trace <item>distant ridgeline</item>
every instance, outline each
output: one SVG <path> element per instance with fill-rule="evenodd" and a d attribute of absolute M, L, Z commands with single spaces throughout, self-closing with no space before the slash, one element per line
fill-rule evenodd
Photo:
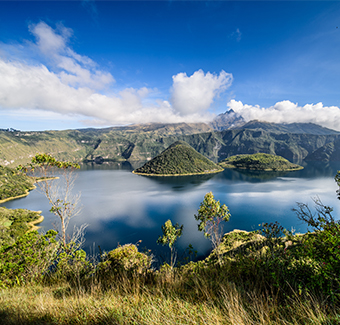
<path fill-rule="evenodd" d="M 215 173 L 223 171 L 223 169 L 196 151 L 186 143 L 182 141 L 177 141 L 171 145 L 159 155 L 149 161 L 141 167 L 133 171 L 132 173 L 149 176 L 174 176 L 191 175 Z"/>
<path fill-rule="evenodd" d="M 30 190 L 34 189 L 34 179 L 30 177 L 26 176 L 26 175 L 11 168 L 7 167 L 0 166 L 0 203 L 7 201 L 11 199 L 26 196 Z"/>
<path fill-rule="evenodd" d="M 327 161 L 340 161 L 340 132 L 309 123 L 276 124 L 257 121 L 244 122 L 240 117 L 231 111 L 218 117 L 214 123 L 207 124 L 203 123 L 190 123 L 167 124 L 155 123 L 98 129 L 89 129 L 35 132 L 23 132 L 12 129 L 8 131 L 0 131 L 0 165 L 7 166 L 15 166 L 28 163 L 36 153 L 49 153 L 57 159 L 75 162 L 88 162 L 101 163 L 111 161 L 145 161 L 157 156 L 176 141 L 184 141 L 197 151 L 209 159 L 219 161 L 237 154 L 251 154 L 259 152 L 282 156 L 292 162 L 306 160 Z"/>
<path fill-rule="evenodd" d="M 296 164 L 291 163 L 283 157 L 274 155 L 261 153 L 245 155 L 238 155 L 230 157 L 220 162 L 219 165 L 224 168 L 236 168 L 253 170 L 268 171 L 291 171 L 296 170 L 303 169 L 303 167 Z"/>

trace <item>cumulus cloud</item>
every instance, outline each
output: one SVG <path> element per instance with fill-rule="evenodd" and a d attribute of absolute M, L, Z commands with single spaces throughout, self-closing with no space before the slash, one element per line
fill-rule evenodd
<path fill-rule="evenodd" d="M 258 105 L 247 105 L 242 103 L 241 101 L 232 100 L 226 105 L 231 109 L 240 114 L 247 121 L 254 120 L 258 120 L 277 123 L 292 123 L 296 122 L 307 123 L 314 123 L 326 127 L 340 131 L 340 111 L 339 107 L 333 106 L 325 106 L 321 103 L 313 104 L 307 104 L 303 106 L 300 106 L 287 100 L 279 102 L 272 106 L 267 108 L 261 107 Z"/>
<path fill-rule="evenodd" d="M 213 74 L 209 72 L 205 74 L 202 70 L 198 70 L 192 75 L 189 78 L 186 73 L 180 73 L 172 77 L 173 81 L 172 93 L 170 101 L 175 111 L 184 116 L 197 113 L 201 113 L 207 110 L 213 102 L 214 98 L 220 93 L 225 90 L 231 85 L 233 77 L 229 74 L 222 70 L 219 75 Z"/>
<path fill-rule="evenodd" d="M 67 28 L 61 24 L 57 25 L 56 29 L 52 29 L 50 26 L 43 22 L 39 22 L 41 23 L 29 25 L 30 32 L 34 35 L 37 41 L 36 46 L 45 57 L 49 58 L 52 65 L 60 71 L 59 74 L 60 79 L 65 83 L 72 86 L 85 86 L 96 89 L 101 89 L 114 82 L 114 78 L 110 73 L 101 71 L 97 68 L 95 63 L 89 58 L 76 53 L 67 45 L 73 33 L 71 29 Z"/>
<path fill-rule="evenodd" d="M 206 112 L 216 96 L 230 85 L 233 76 L 223 71 L 218 75 L 203 72 L 201 69 L 189 77 L 184 72 L 173 76 L 173 84 L 171 100 L 154 99 L 153 90 L 144 87 L 140 89 L 128 88 L 118 91 L 114 87 L 114 78 L 110 73 L 100 70 L 97 64 L 89 58 L 73 51 L 69 44 L 73 31 L 60 24 L 54 29 L 45 23 L 42 22 L 29 26 L 30 32 L 35 36 L 36 42 L 29 44 L 26 49 L 34 51 L 33 56 L 39 53 L 43 59 L 44 64 L 10 55 L 0 55 L 0 108 L 5 111 L 26 109 L 32 111 L 52 112 L 78 117 L 83 116 L 83 121 L 88 125 L 100 125 L 157 122 L 202 122 L 212 118 L 212 114 Z M 2 46 L 4 53 L 7 46 Z"/>

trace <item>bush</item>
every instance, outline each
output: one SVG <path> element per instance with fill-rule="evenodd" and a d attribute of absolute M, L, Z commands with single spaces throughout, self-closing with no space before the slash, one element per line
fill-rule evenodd
<path fill-rule="evenodd" d="M 57 244 L 55 237 L 57 234 L 55 231 L 51 230 L 44 235 L 39 235 L 37 231 L 29 232 L 18 238 L 14 244 L 6 244 L 0 247 L 0 285 L 5 287 L 15 285 L 15 284 L 19 285 L 31 282 L 36 282 L 41 280 L 51 264 L 55 255 Z"/>
<path fill-rule="evenodd" d="M 115 249 L 106 254 L 102 259 L 104 259 L 97 265 L 97 270 L 101 280 L 104 280 L 104 278 L 123 274 L 127 274 L 129 276 L 133 276 L 144 275 L 150 269 L 152 260 L 151 256 L 143 253 L 139 252 L 137 246 L 132 244 L 126 244 Z"/>

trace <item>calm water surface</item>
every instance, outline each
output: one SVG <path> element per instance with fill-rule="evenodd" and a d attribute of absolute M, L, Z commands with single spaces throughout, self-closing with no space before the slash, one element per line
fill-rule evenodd
<path fill-rule="evenodd" d="M 148 177 L 131 174 L 131 170 L 137 167 L 129 164 L 95 165 L 84 166 L 78 171 L 74 192 L 81 192 L 81 200 L 82 210 L 80 215 L 71 220 L 69 229 L 72 233 L 74 225 L 87 224 L 85 250 L 89 253 L 98 252 L 98 246 L 107 251 L 114 248 L 119 244 L 136 243 L 141 239 L 140 248 L 151 249 L 156 256 L 163 256 L 168 251 L 157 245 L 156 241 L 161 233 L 161 227 L 167 219 L 184 225 L 183 235 L 178 242 L 178 249 L 183 251 L 191 243 L 202 257 L 210 251 L 210 243 L 197 229 L 197 224 L 194 215 L 207 192 L 212 191 L 217 199 L 228 206 L 231 214 L 230 221 L 225 224 L 225 232 L 235 229 L 252 230 L 258 229 L 260 223 L 277 221 L 289 229 L 293 228 L 298 232 L 305 232 L 308 228 L 298 220 L 292 208 L 296 207 L 296 202 L 304 202 L 313 205 L 312 197 L 319 196 L 323 203 L 334 207 L 334 215 L 339 213 L 340 202 L 336 198 L 337 187 L 333 177 L 340 168 L 340 164 L 309 163 L 304 170 L 284 173 L 263 173 L 229 170 L 213 175 L 173 177 Z M 55 216 L 49 213 L 49 206 L 45 197 L 35 189 L 25 198 L 8 202 L 1 205 L 10 208 L 25 208 L 33 210 L 42 210 L 45 219 L 41 225 L 41 232 L 50 229 L 57 220 Z"/>

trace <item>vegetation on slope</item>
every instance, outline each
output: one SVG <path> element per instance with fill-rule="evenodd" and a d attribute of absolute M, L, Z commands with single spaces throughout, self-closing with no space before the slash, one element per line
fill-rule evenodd
<path fill-rule="evenodd" d="M 196 151 L 186 143 L 182 141 L 177 141 L 159 155 L 139 168 L 134 171 L 135 174 L 164 176 L 190 175 L 212 173 L 219 172 L 223 170 L 223 169 Z"/>
<path fill-rule="evenodd" d="M 88 161 L 93 162 L 116 161 L 144 161 L 158 155 L 170 145 L 178 140 L 185 141 L 197 151 L 210 159 L 220 160 L 236 154 L 249 154 L 261 152 L 279 155 L 291 161 L 301 161 L 310 155 L 311 159 L 334 160 L 339 160 L 339 132 L 323 128 L 313 124 L 279 124 L 259 122 L 251 122 L 239 129 L 216 132 L 205 123 L 193 124 L 180 123 L 176 124 L 149 124 L 110 128 L 36 132 L 0 131 L 0 165 L 15 166 L 28 163 L 33 156 L 40 152 L 46 152 L 61 160 L 66 160 L 76 162 Z M 330 145 L 334 147 L 335 154 L 329 155 L 313 154 L 317 149 Z"/>
<path fill-rule="evenodd" d="M 268 171 L 290 171 L 302 169 L 303 167 L 296 164 L 291 163 L 283 157 L 274 155 L 261 153 L 246 155 L 238 155 L 230 157 L 220 162 L 219 165 L 225 168 L 234 168 L 255 170 Z"/>
<path fill-rule="evenodd" d="M 27 195 L 28 191 L 34 188 L 33 182 L 34 184 L 34 179 L 23 174 L 11 168 L 7 167 L 0 166 L 0 203 L 8 200 L 13 198 Z"/>
<path fill-rule="evenodd" d="M 0 246 L 5 243 L 14 243 L 19 237 L 24 235 L 28 231 L 34 229 L 36 223 L 42 222 L 43 218 L 40 213 L 41 212 L 32 211 L 25 209 L 8 209 L 0 206 Z"/>

